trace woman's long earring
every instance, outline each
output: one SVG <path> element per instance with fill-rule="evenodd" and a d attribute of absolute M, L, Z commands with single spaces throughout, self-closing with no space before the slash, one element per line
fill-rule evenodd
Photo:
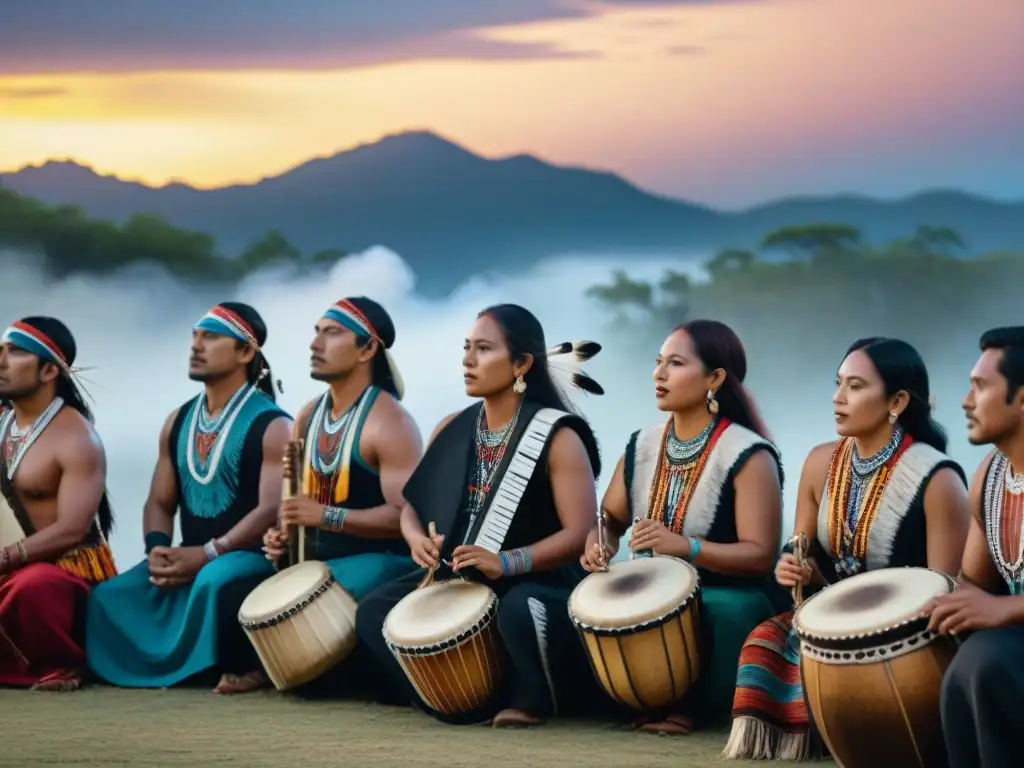
<path fill-rule="evenodd" d="M 719 410 L 719 404 L 715 396 L 714 390 L 709 389 L 706 396 L 706 405 L 708 412 L 712 415 L 716 415 Z"/>
<path fill-rule="evenodd" d="M 890 425 L 895 425 L 898 418 L 898 414 L 895 410 L 891 410 L 888 416 L 888 420 Z"/>
<path fill-rule="evenodd" d="M 525 392 L 527 387 L 525 380 L 521 374 L 517 374 L 512 389 L 517 394 L 521 394 Z"/>

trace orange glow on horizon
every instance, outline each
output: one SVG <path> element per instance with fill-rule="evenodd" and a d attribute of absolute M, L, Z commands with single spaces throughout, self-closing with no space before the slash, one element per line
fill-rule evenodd
<path fill-rule="evenodd" d="M 1024 4 L 976 0 L 970 15 L 963 15 L 961 0 L 893 0 L 883 12 L 862 0 L 789 0 L 777 3 L 644 8 L 622 7 L 592 18 L 478 30 L 479 37 L 506 42 L 556 43 L 561 50 L 600 56 L 549 60 L 421 61 L 337 71 L 138 72 L 116 75 L 0 76 L 0 171 L 55 158 L 73 158 L 101 172 L 156 185 L 179 179 L 200 187 L 253 182 L 285 171 L 313 157 L 325 156 L 405 129 L 430 129 L 488 157 L 530 152 L 550 161 L 614 169 L 639 182 L 664 185 L 666 156 L 687 170 L 687 186 L 699 191 L 702 182 L 768 155 L 798 155 L 806 146 L 823 147 L 923 130 L 998 100 L 1006 64 L 1022 60 L 1013 30 L 1024 28 Z M 985 56 L 950 55 L 983 48 Z"/>

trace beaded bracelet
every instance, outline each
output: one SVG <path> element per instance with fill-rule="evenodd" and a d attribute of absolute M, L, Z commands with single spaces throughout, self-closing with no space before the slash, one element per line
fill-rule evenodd
<path fill-rule="evenodd" d="M 527 548 L 519 548 L 508 551 L 502 551 L 498 553 L 501 563 L 502 576 L 506 576 L 521 575 L 532 571 L 532 559 Z"/>
<path fill-rule="evenodd" d="M 204 544 L 203 548 L 208 562 L 217 558 L 220 554 L 217 550 L 213 539 Z"/>
<path fill-rule="evenodd" d="M 693 563 L 700 554 L 702 546 L 700 541 L 694 537 L 688 537 L 689 549 L 689 553 L 686 559 L 687 561 Z"/>
<path fill-rule="evenodd" d="M 348 511 L 345 507 L 332 506 L 324 506 L 320 524 L 320 528 L 332 532 L 342 532 Z"/>

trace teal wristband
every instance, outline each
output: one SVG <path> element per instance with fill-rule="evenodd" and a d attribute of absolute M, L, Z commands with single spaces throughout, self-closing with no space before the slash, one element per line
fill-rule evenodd
<path fill-rule="evenodd" d="M 688 557 L 685 559 L 689 562 L 693 562 L 700 554 L 701 550 L 701 543 L 696 537 L 688 537 L 688 540 L 690 549 Z"/>

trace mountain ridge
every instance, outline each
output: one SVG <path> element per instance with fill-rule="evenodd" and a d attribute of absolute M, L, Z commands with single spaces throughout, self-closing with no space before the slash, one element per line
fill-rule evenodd
<path fill-rule="evenodd" d="M 907 235 L 920 225 L 948 226 L 959 231 L 972 251 L 1020 250 L 1024 242 L 1024 203 L 1003 202 L 955 189 L 934 189 L 891 200 L 851 193 L 822 196 L 791 196 L 732 211 L 652 192 L 611 171 L 552 164 L 527 152 L 487 159 L 428 130 L 392 134 L 331 155 L 314 158 L 255 182 L 203 189 L 175 180 L 159 187 L 98 172 L 76 160 L 54 160 L 0 175 L 0 184 L 51 204 L 76 204 L 89 216 L 123 222 L 136 213 L 155 213 L 176 226 L 212 233 L 225 253 L 237 253 L 269 229 L 276 229 L 305 252 L 335 247 L 355 251 L 382 243 L 407 259 L 426 291 L 445 292 L 470 273 L 507 269 L 565 252 L 691 254 L 726 247 L 756 247 L 765 232 L 780 226 L 835 220 L 860 227 L 868 240 L 881 241 Z"/>

